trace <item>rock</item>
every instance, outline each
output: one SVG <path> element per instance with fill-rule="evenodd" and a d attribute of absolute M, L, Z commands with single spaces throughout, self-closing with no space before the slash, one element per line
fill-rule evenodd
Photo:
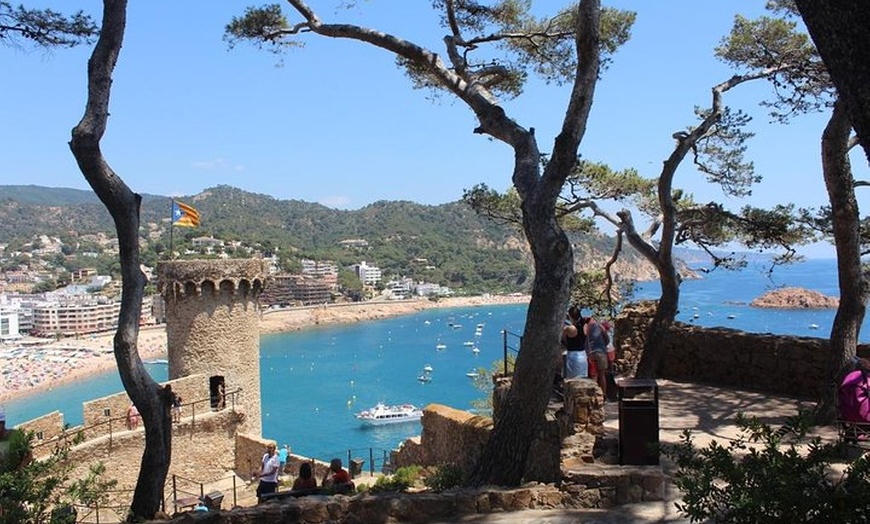
<path fill-rule="evenodd" d="M 818 292 L 801 288 L 793 288 L 784 288 L 771 291 L 753 300 L 750 305 L 754 307 L 769 308 L 794 309 L 834 309 L 838 307 L 839 303 L 839 298 L 828 296 Z"/>

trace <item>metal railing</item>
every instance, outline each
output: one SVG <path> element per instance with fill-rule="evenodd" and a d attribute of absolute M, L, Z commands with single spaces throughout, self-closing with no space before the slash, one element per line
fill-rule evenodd
<path fill-rule="evenodd" d="M 502 330 L 503 338 L 503 376 L 508 376 L 513 373 L 513 368 L 509 369 L 509 361 L 508 357 L 510 351 L 514 354 L 518 354 L 522 341 L 522 335 L 510 332 L 506 330 Z M 513 342 L 515 346 L 511 344 Z"/>
<path fill-rule="evenodd" d="M 113 448 L 115 436 L 123 432 L 136 431 L 127 426 L 127 415 L 106 419 L 88 426 L 78 426 L 63 430 L 60 434 L 31 445 L 33 451 L 55 443 L 58 447 L 78 444 L 81 439 L 86 440 L 107 436 L 109 440 L 109 448 Z M 218 409 L 212 408 L 210 398 L 196 400 L 183 404 L 181 408 L 190 407 L 191 427 L 195 427 L 197 411 L 196 406 L 206 403 L 209 408 L 205 409 L 200 408 L 200 414 L 227 409 L 234 412 L 236 408 L 236 395 L 240 394 L 243 389 L 239 388 L 230 392 L 225 393 L 225 407 Z"/>

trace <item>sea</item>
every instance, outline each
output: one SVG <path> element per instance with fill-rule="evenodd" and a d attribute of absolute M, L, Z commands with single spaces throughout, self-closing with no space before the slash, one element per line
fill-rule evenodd
<path fill-rule="evenodd" d="M 431 309 L 410 315 L 360 323 L 316 327 L 292 333 L 264 335 L 261 339 L 261 383 L 263 436 L 291 446 L 293 453 L 325 460 L 334 457 L 373 457 L 374 463 L 406 439 L 421 433 L 419 421 L 375 427 L 364 426 L 353 415 L 378 403 L 425 405 L 436 402 L 460 409 L 472 409 L 485 395 L 466 374 L 481 368 L 489 369 L 503 357 L 506 332 L 509 346 L 516 347 L 525 322 L 527 305 L 494 305 L 457 308 Z M 776 269 L 771 275 L 767 263 L 752 263 L 741 271 L 716 270 L 682 283 L 679 321 L 710 327 L 723 326 L 750 332 L 828 337 L 835 312 L 831 310 L 770 310 L 750 307 L 748 302 L 767 291 L 784 286 L 802 287 L 833 296 L 839 296 L 835 260 L 811 260 Z M 7 423 L 12 425 L 58 410 L 62 412 L 68 425 L 82 424 L 82 402 L 123 390 L 116 370 L 6 403 Z M 636 287 L 635 299 L 656 298 L 661 290 L 657 282 L 645 282 Z M 167 380 L 166 364 L 145 364 L 156 381 Z M 432 367 L 431 381 L 425 383 L 418 380 L 425 366 Z M 860 341 L 870 343 L 870 332 L 865 321 Z"/>

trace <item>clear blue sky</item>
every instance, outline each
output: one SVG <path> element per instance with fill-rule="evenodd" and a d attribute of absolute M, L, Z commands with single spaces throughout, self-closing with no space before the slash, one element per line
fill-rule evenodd
<path fill-rule="evenodd" d="M 408 200 L 432 205 L 458 200 L 464 190 L 482 181 L 501 191 L 509 186 L 513 155 L 507 146 L 471 132 L 477 123 L 468 109 L 447 96 L 433 103 L 424 91 L 414 91 L 386 52 L 355 42 L 306 37 L 306 48 L 290 51 L 277 68 L 278 57 L 243 44 L 231 52 L 222 40 L 223 26 L 250 3 L 154 0 L 130 3 L 126 39 L 115 74 L 110 119 L 102 150 L 110 164 L 135 192 L 168 195 L 190 195 L 222 183 L 284 199 L 298 199 L 352 210 L 379 200 Z M 709 104 L 710 87 L 733 74 L 712 56 L 712 49 L 729 29 L 736 11 L 750 17 L 762 13 L 764 1 L 692 0 L 621 0 L 605 4 L 638 11 L 631 41 L 618 52 L 597 88 L 592 118 L 580 151 L 586 158 L 605 161 L 617 168 L 636 167 L 644 176 L 654 177 L 673 146 L 672 133 L 694 123 L 693 106 Z M 3 155 L 1 184 L 28 184 L 89 189 L 67 146 L 70 130 L 82 116 L 86 93 L 86 64 L 91 50 L 88 46 L 70 50 L 0 49 L 0 67 L 11 74 L 4 75 L 0 133 Z M 773 124 L 757 104 L 770 88 L 761 82 L 755 87 L 742 86 L 727 95 L 727 103 L 755 115 L 749 155 L 764 178 L 748 202 L 761 207 L 790 201 L 800 206 L 819 206 L 827 201 L 820 170 L 819 141 L 827 116 L 803 116 L 788 126 Z M 310 0 L 326 22 L 345 20 L 377 28 L 441 51 L 437 19 L 424 0 L 370 0 L 349 11 L 335 11 L 336 0 Z M 548 151 L 562 118 L 569 87 L 545 86 L 535 81 L 521 98 L 503 103 L 506 111 L 524 127 L 536 127 L 542 151 Z M 701 200 L 722 199 L 718 190 L 705 184 L 686 162 L 675 180 Z M 99 20 L 101 1 L 48 1 L 34 4 L 68 13 L 80 7 Z M 859 172 L 867 167 L 860 154 L 852 159 Z M 808 255 L 831 255 L 832 249 L 812 249 Z M 538 8 L 556 3 L 539 1 Z"/>

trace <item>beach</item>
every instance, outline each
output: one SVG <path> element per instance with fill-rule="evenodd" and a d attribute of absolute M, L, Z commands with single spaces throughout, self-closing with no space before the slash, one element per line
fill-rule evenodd
<path fill-rule="evenodd" d="M 0 345 L 0 403 L 15 398 L 52 390 L 56 386 L 108 371 L 117 369 L 112 347 L 115 330 L 76 338 L 52 339 L 35 339 L 29 337 L 20 342 Z M 479 296 L 442 298 L 436 301 L 429 300 L 377 301 L 321 306 L 263 310 L 259 327 L 262 334 L 290 332 L 320 325 L 359 322 L 410 314 L 426 309 L 481 306 L 496 304 L 529 303 L 528 295 L 483 295 Z M 140 327 L 138 342 L 139 355 L 143 360 L 166 358 L 167 342 L 165 327 L 160 325 Z"/>

